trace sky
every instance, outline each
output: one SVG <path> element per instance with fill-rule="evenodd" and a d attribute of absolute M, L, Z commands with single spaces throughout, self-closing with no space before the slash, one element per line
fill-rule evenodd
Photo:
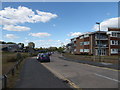
<path fill-rule="evenodd" d="M 94 23 L 99 22 L 101 23 L 101 30 L 106 32 L 108 27 L 117 27 L 118 25 L 118 3 L 116 2 L 3 2 L 2 5 L 2 10 L 0 10 L 0 20 L 2 21 L 0 24 L 1 25 L 2 37 L 0 37 L 0 40 L 2 40 L 6 42 L 10 42 L 10 41 L 18 43 L 23 43 L 26 45 L 30 42 L 34 42 L 37 48 L 38 47 L 47 47 L 54 46 L 58 47 L 63 45 L 69 43 L 71 38 L 72 38 L 87 32 L 92 32 L 96 30 L 98 30 L 98 26 Z"/>

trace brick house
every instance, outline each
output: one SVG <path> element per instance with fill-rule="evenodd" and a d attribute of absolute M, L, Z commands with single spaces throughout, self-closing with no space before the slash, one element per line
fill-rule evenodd
<path fill-rule="evenodd" d="M 72 38 L 71 41 L 72 45 L 71 46 L 72 49 L 71 50 L 72 53 L 77 54 L 81 54 L 85 55 L 83 54 L 94 55 L 99 55 L 103 56 L 110 55 L 118 55 L 118 52 L 120 48 L 120 29 L 116 28 L 108 28 L 108 29 L 107 33 L 106 31 L 100 31 L 100 32 L 98 31 L 87 33 L 79 36 L 75 38 Z"/>

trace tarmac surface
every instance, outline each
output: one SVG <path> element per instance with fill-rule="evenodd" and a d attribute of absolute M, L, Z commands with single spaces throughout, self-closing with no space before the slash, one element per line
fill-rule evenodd
<path fill-rule="evenodd" d="M 49 63 L 45 63 L 41 64 L 43 65 L 53 73 L 60 78 L 65 78 L 69 80 L 73 83 L 74 83 L 74 86 L 77 86 L 79 88 L 85 88 L 85 90 L 88 88 L 92 88 L 90 90 L 94 89 L 95 87 L 95 90 L 98 90 L 96 89 L 101 88 L 103 90 L 110 90 L 108 89 L 112 90 L 110 89 L 111 87 L 112 89 L 113 90 L 119 90 L 117 89 L 119 86 L 120 82 L 119 75 L 119 71 L 114 69 L 102 67 L 86 64 L 76 62 L 67 60 L 66 59 L 58 58 L 62 56 L 61 55 L 57 53 L 56 53 L 51 56 L 51 62 Z"/>
<path fill-rule="evenodd" d="M 62 80 L 58 78 L 48 70 L 42 65 L 37 61 L 35 57 L 33 57 L 29 59 L 25 61 L 25 62 L 20 74 L 20 77 L 15 86 L 15 88 L 68 88 L 70 89 L 68 90 L 72 90 L 69 85 Z"/>

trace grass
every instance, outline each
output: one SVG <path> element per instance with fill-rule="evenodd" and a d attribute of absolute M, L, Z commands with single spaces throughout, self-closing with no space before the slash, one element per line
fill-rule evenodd
<path fill-rule="evenodd" d="M 13 69 L 13 67 L 16 63 L 18 60 L 22 58 L 22 59 L 27 57 L 30 55 L 27 53 L 21 53 L 17 54 L 19 53 L 7 52 L 2 52 L 2 74 L 6 74 L 12 67 Z"/>
<path fill-rule="evenodd" d="M 2 75 L 7 74 L 5 73 L 9 72 L 9 70 L 13 68 L 13 67 L 16 63 L 17 61 L 21 59 L 26 59 L 24 58 L 29 57 L 29 54 L 27 53 L 19 53 L 7 52 L 3 52 L 1 53 L 2 55 Z M 12 77 L 11 73 L 7 75 L 8 79 L 8 83 L 7 81 L 8 85 L 8 88 L 13 88 L 16 82 L 16 79 L 17 81 L 20 73 L 20 69 L 22 68 L 24 61 L 25 60 L 23 60 L 19 68 L 19 70 L 16 70 L 15 68 L 15 75 L 13 76 Z"/>
<path fill-rule="evenodd" d="M 8 81 L 7 84 L 8 82 L 7 88 L 15 88 L 15 83 L 16 85 L 17 80 L 19 80 L 20 76 L 20 72 L 23 67 L 23 65 L 26 59 L 22 61 L 20 65 L 18 70 L 16 70 L 14 75 L 13 77 L 10 73 L 8 76 Z"/>
<path fill-rule="evenodd" d="M 75 55 L 68 53 L 64 53 L 64 55 L 63 53 L 64 57 L 78 60 L 86 60 L 90 61 L 101 62 L 110 63 L 117 64 L 118 62 L 118 56 L 100 56 L 101 60 L 100 58 L 101 61 L 99 61 L 99 56 L 95 56 L 83 55 Z"/>

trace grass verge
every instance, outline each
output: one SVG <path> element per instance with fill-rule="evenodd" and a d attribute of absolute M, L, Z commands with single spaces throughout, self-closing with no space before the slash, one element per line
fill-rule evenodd
<path fill-rule="evenodd" d="M 102 56 L 98 57 L 100 56 L 96 56 L 82 55 L 75 55 L 68 53 L 64 53 L 63 56 L 67 58 L 73 59 L 74 61 L 74 59 L 77 60 L 84 60 L 98 62 L 102 62 L 109 63 L 118 64 L 118 56 Z"/>
<path fill-rule="evenodd" d="M 21 69 L 23 68 L 24 63 L 27 59 L 27 58 L 23 60 L 20 65 L 18 71 L 16 68 L 14 76 L 11 75 L 13 74 L 9 74 L 8 77 L 7 88 L 14 88 L 17 81 L 18 79 L 19 81 Z"/>

